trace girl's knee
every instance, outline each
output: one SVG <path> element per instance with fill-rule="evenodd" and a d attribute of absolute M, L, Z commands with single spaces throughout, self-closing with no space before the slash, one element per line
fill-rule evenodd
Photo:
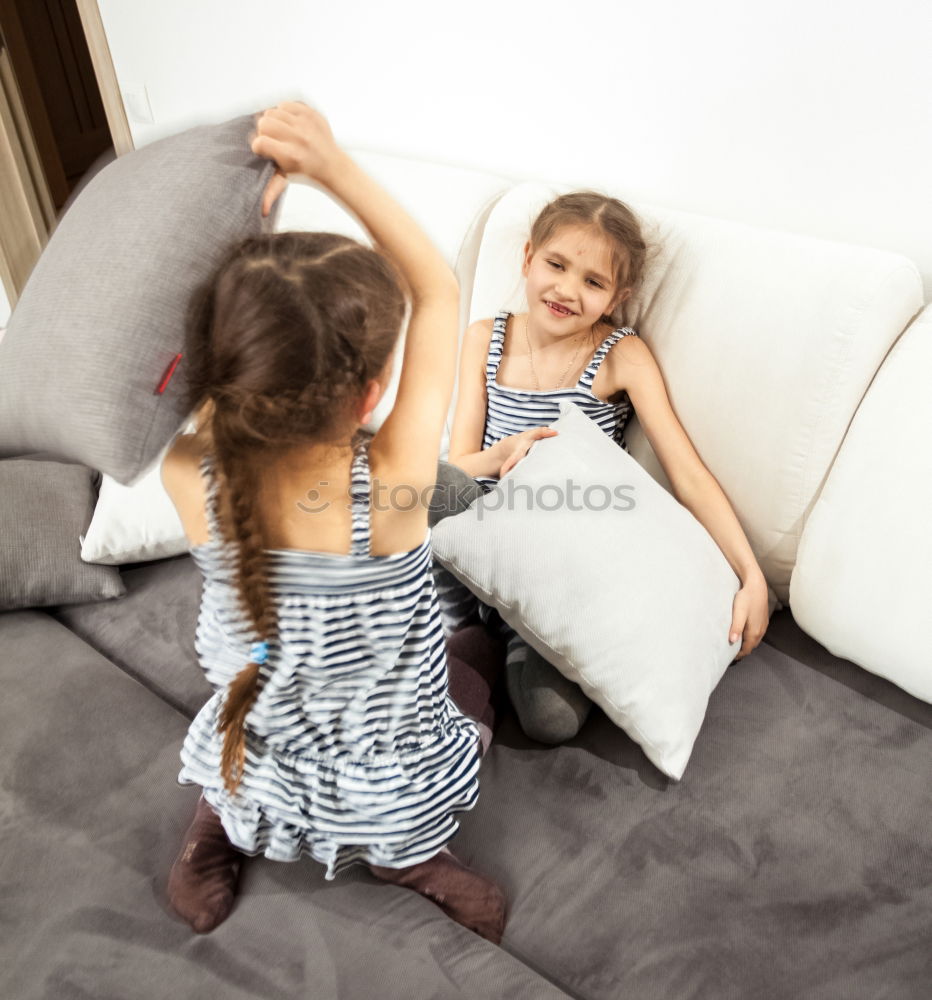
<path fill-rule="evenodd" d="M 480 485 L 462 469 L 455 465 L 441 460 L 438 464 L 436 485 L 431 500 L 428 513 L 428 525 L 433 527 L 446 517 L 455 515 L 469 508 L 476 499 L 481 496 L 483 491 Z"/>

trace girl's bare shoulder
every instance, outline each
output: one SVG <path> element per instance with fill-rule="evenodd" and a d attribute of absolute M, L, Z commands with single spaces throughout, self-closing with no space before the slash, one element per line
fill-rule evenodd
<path fill-rule="evenodd" d="M 487 350 L 492 334 L 494 321 L 491 317 L 472 321 L 466 329 L 463 338 L 463 344 L 464 350 L 467 346 L 476 347 L 483 347 Z"/>
<path fill-rule="evenodd" d="M 631 385 L 645 375 L 657 370 L 656 362 L 650 348 L 639 335 L 627 335 L 620 338 L 607 353 L 599 374 L 605 373 L 605 388 L 612 393 L 629 389 Z"/>
<path fill-rule="evenodd" d="M 461 376 L 464 370 L 473 370 L 484 373 L 492 336 L 494 320 L 489 317 L 472 322 L 466 329 L 463 335 L 461 347 L 459 368 Z"/>

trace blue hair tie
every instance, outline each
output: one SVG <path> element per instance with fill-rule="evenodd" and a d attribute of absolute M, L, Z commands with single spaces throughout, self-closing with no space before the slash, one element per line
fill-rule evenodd
<path fill-rule="evenodd" d="M 265 640 L 252 644 L 249 655 L 251 662 L 261 665 L 267 661 L 269 649 L 269 644 Z"/>

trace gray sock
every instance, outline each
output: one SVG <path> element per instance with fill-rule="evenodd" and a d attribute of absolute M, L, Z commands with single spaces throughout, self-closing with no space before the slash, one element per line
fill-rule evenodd
<path fill-rule="evenodd" d="M 592 702 L 577 685 L 566 678 L 536 651 L 515 635 L 509 640 L 506 662 L 506 678 L 508 692 L 524 732 L 532 739 L 551 745 L 562 743 L 576 736 L 591 710 Z"/>

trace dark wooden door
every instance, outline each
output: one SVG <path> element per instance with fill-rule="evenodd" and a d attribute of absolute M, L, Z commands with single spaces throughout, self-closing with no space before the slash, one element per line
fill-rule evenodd
<path fill-rule="evenodd" d="M 111 137 L 75 0 L 0 0 L 0 28 L 6 41 L 11 62 L 23 99 L 56 209 L 61 208 L 73 188 L 93 162 L 111 146 Z"/>

